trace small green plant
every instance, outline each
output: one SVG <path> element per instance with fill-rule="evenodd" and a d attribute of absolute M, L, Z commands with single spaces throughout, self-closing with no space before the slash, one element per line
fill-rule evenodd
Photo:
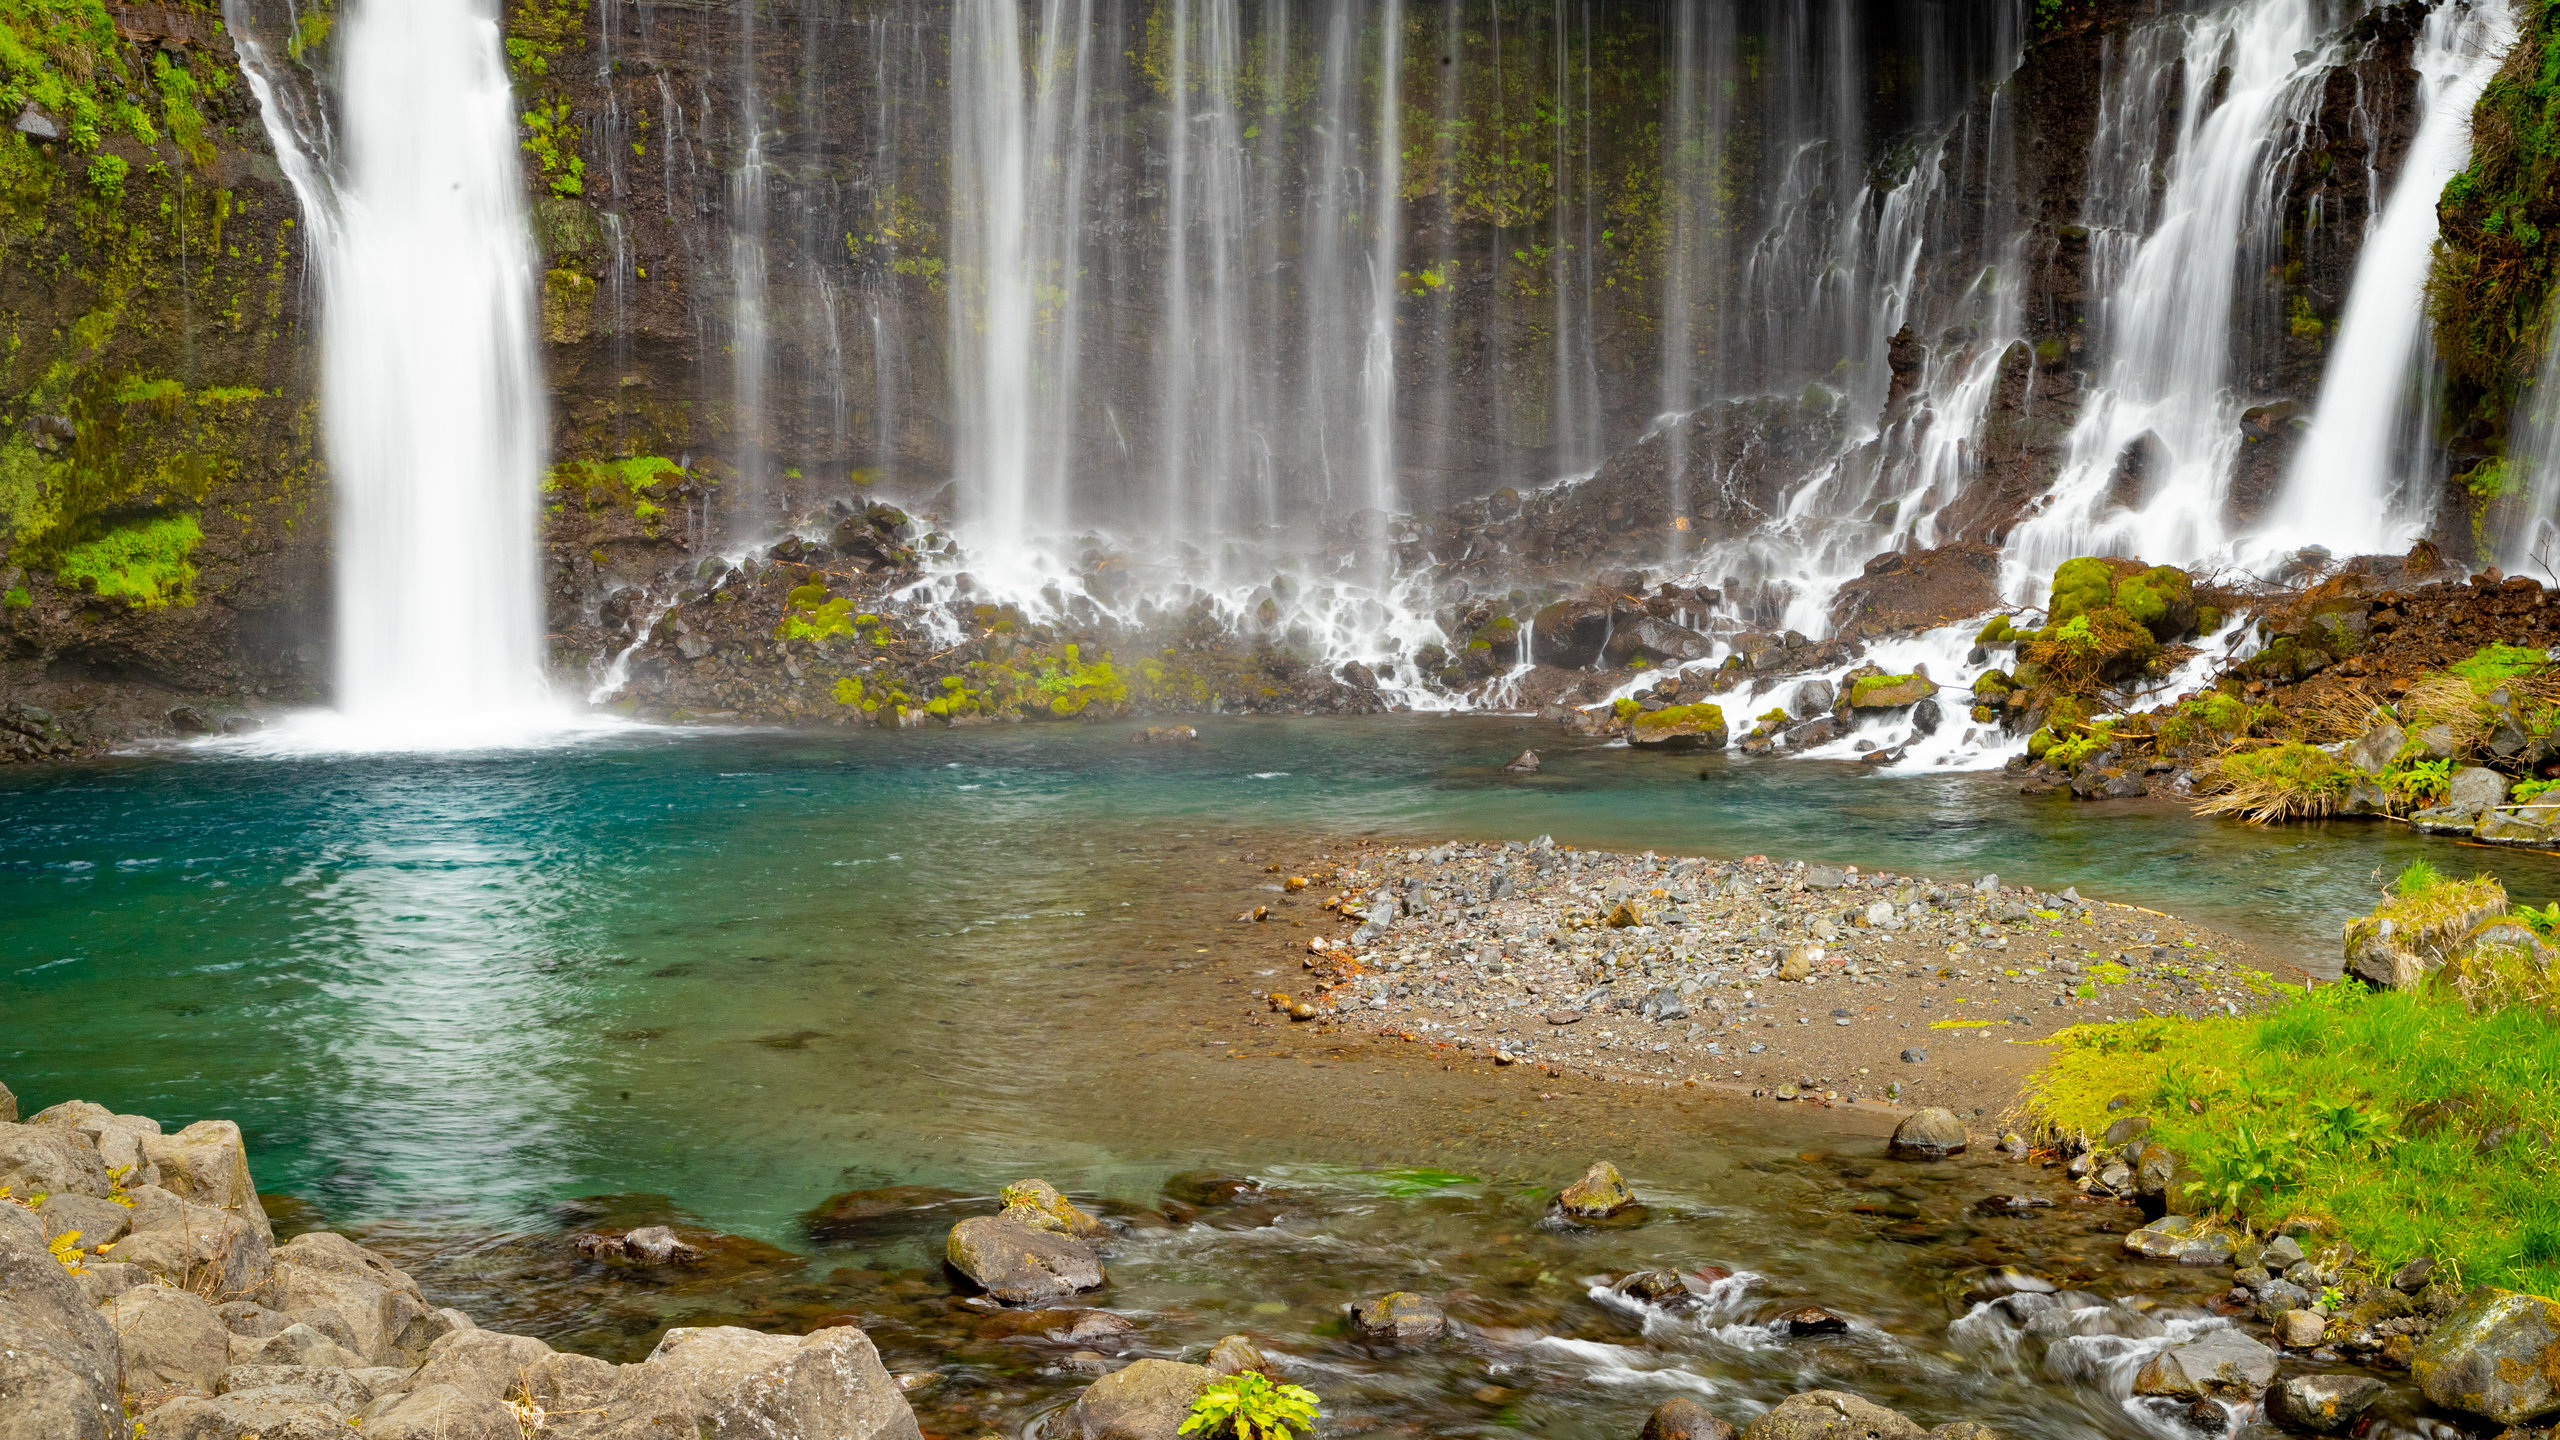
<path fill-rule="evenodd" d="M 1199 1436 L 1203 1440 L 1291 1440 L 1295 1432 L 1313 1434 L 1319 1398 L 1307 1388 L 1275 1381 L 1257 1371 L 1249 1370 L 1212 1382 L 1194 1402 L 1178 1433 Z"/>
<path fill-rule="evenodd" d="M 2335 1286 L 2325 1286 L 2321 1292 L 2318 1303 L 2327 1312 L 2333 1314 L 2341 1312 L 2345 1307 L 2345 1301 L 2341 1290 Z"/>
<path fill-rule="evenodd" d="M 2449 795 L 2452 759 L 2412 760 L 2390 768 L 2381 778 L 2384 788 L 2413 806 L 2423 807 L 2442 803 Z"/>
<path fill-rule="evenodd" d="M 2513 786 L 2509 796 L 2514 803 L 2525 803 L 2538 798 L 2555 789 L 2560 789 L 2560 780 L 2537 780 L 2521 781 Z"/>
<path fill-rule="evenodd" d="M 2447 877 L 2428 861 L 2422 858 L 2414 860 L 2401 870 L 2393 883 L 2392 890 L 2395 895 L 2405 898 L 2415 898 L 2441 885 Z"/>

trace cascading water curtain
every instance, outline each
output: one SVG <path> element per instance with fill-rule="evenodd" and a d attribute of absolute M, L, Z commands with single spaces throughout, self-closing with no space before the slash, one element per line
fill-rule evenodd
<path fill-rule="evenodd" d="M 337 506 L 336 559 L 339 708 L 368 729 L 427 742 L 524 724 L 549 701 L 543 674 L 537 519 L 545 417 L 532 316 L 535 263 L 522 197 L 515 115 L 495 15 L 473 0 L 367 0 L 348 17 L 342 40 L 343 167 L 325 263 L 324 412 Z"/>

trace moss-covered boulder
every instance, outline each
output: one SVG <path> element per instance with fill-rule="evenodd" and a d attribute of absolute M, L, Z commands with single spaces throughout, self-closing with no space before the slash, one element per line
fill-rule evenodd
<path fill-rule="evenodd" d="M 2506 913 L 2509 898 L 2498 880 L 2484 875 L 2468 881 L 2443 881 L 2389 897 L 2372 914 L 2347 921 L 2344 933 L 2344 965 L 2346 972 L 2379 988 L 2404 988 L 2420 983 L 2440 966 L 2474 928 Z"/>
<path fill-rule="evenodd" d="M 1629 719 L 1629 744 L 1639 747 L 1678 750 L 1721 750 L 1728 740 L 1728 725 L 1719 705 L 1708 703 L 1668 706 L 1651 712 L 1639 711 Z"/>
<path fill-rule="evenodd" d="M 1859 677 L 1851 681 L 1846 701 L 1851 710 L 1905 709 L 1936 694 L 1938 688 L 1924 673 L 1882 674 Z"/>
<path fill-rule="evenodd" d="M 2429 1400 L 2442 1407 L 2474 1414 L 2502 1426 L 2523 1427 L 2560 1413 L 2560 1303 L 2538 1296 L 2485 1287 L 2473 1293 L 2456 1313 L 2441 1323 L 2414 1355 L 2411 1371 Z"/>
<path fill-rule="evenodd" d="M 2046 624 L 2037 638 L 2049 638 L 2078 619 L 2111 609 L 2147 631 L 2157 643 L 2170 643 L 2195 633 L 2200 614 L 2192 579 L 2184 572 L 2168 565 L 2145 566 L 2139 561 L 2118 557 L 2083 557 L 2063 562 L 2054 574 Z"/>
<path fill-rule="evenodd" d="M 2105 681 L 2127 679 L 2137 674 L 2160 654 L 2160 643 L 2152 631 L 2119 607 L 2109 605 L 2075 613 L 2069 620 L 2047 626 L 2023 648 L 2022 678 L 2030 665 L 2041 684 L 2063 693 L 2083 692 Z"/>

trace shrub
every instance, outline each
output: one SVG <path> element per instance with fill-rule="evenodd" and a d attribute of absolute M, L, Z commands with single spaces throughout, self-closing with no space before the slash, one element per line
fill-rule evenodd
<path fill-rule="evenodd" d="M 1206 1440 L 1292 1440 L 1293 1432 L 1313 1433 L 1317 1417 L 1318 1397 L 1307 1388 L 1275 1381 L 1260 1372 L 1249 1370 L 1211 1382 L 1195 1400 L 1178 1433 Z"/>

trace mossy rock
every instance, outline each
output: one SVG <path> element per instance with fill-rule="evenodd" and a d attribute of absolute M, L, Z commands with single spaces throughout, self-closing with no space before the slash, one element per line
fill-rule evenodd
<path fill-rule="evenodd" d="M 2025 648 L 2024 656 L 2057 692 L 2070 693 L 2084 692 L 2102 681 L 2122 679 L 2138 673 L 2159 654 L 2160 644 L 2153 632 L 2116 605 L 2106 605 L 2077 614 L 2064 622 L 2049 625 Z"/>
<path fill-rule="evenodd" d="M 1861 677 L 1852 682 L 1847 700 L 1850 709 L 1897 709 L 1909 707 L 1935 694 L 1938 687 L 1925 676 L 1916 674 L 1876 675 Z"/>
<path fill-rule="evenodd" d="M 1728 735 L 1727 723 L 1720 706 L 1710 703 L 1668 706 L 1653 712 L 1637 712 L 1630 721 L 1629 743 L 1636 747 L 1682 750 L 1720 750 L 1726 746 Z"/>
<path fill-rule="evenodd" d="M 2007 673 L 1996 668 L 1985 671 L 1974 680 L 1972 688 L 1978 699 L 2005 694 L 2018 687 Z"/>
<path fill-rule="evenodd" d="M 2114 603 L 2151 632 L 2163 644 L 2194 632 L 2198 620 L 2192 580 L 2186 573 L 2171 566 L 2154 566 L 2117 584 Z"/>

